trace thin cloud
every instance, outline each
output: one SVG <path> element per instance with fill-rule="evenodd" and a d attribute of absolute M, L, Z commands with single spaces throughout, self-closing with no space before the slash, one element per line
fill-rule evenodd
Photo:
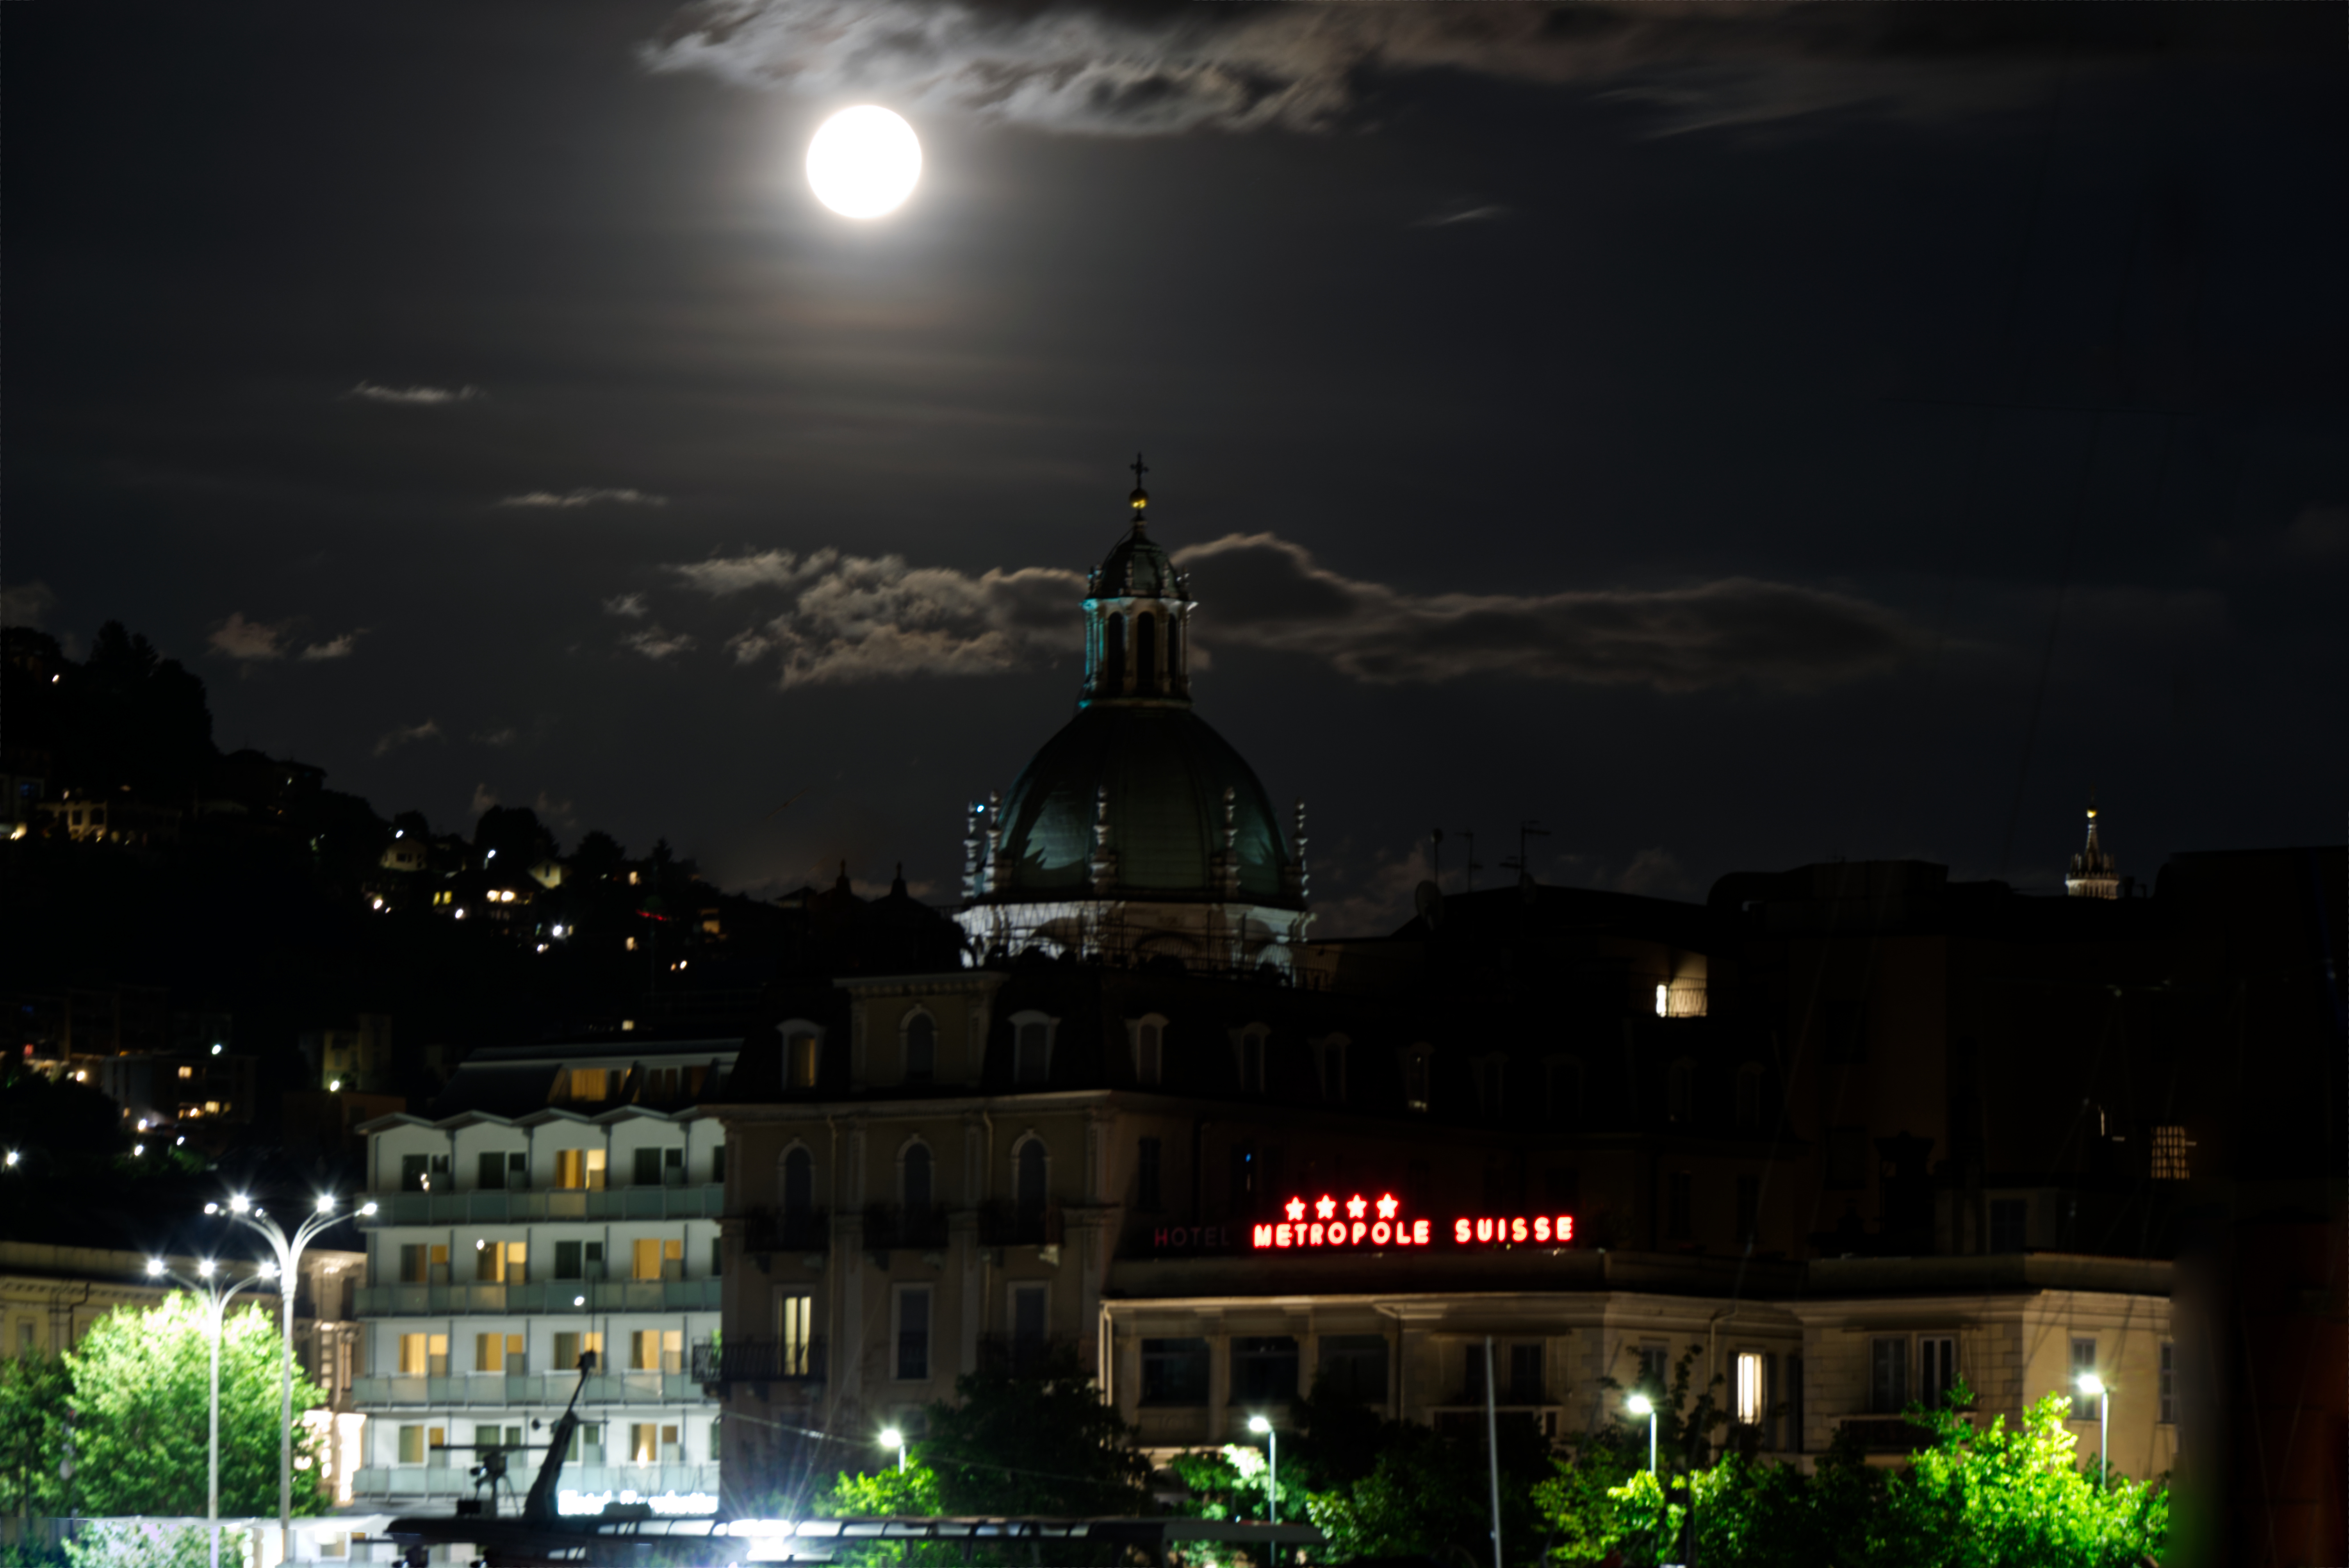
<path fill-rule="evenodd" d="M 638 592 L 620 594 L 601 601 L 605 614 L 626 618 L 643 619 L 650 611 L 645 593 Z"/>
<path fill-rule="evenodd" d="M 585 487 L 562 492 L 536 490 L 503 498 L 496 504 L 507 508 L 543 509 L 572 509 L 601 504 L 609 504 L 660 508 L 669 504 L 667 497 L 629 488 Z"/>
<path fill-rule="evenodd" d="M 210 634 L 207 642 L 215 654 L 247 664 L 274 660 L 285 655 L 284 641 L 292 623 L 274 624 L 247 620 L 239 613 L 233 613 Z"/>
<path fill-rule="evenodd" d="M 363 634 L 364 629 L 356 629 L 324 642 L 312 644 L 305 647 L 299 655 L 300 659 L 306 662 L 336 660 L 348 657 L 354 652 L 357 638 Z"/>
<path fill-rule="evenodd" d="M 1446 211 L 1417 221 L 1415 227 L 1441 227 L 1470 222 L 1489 222 L 1507 215 L 1510 210 L 1504 205 L 1486 204 L 1458 210 Z"/>
<path fill-rule="evenodd" d="M 58 606 L 58 597 L 43 580 L 0 585 L 0 625 L 16 626 L 36 630 L 43 629 Z"/>
<path fill-rule="evenodd" d="M 379 758 L 406 745 L 429 740 L 439 740 L 444 738 L 442 730 L 436 721 L 429 717 L 423 723 L 410 727 L 395 727 L 379 737 L 373 748 L 373 755 Z"/>
<path fill-rule="evenodd" d="M 1920 645 L 1917 633 L 1892 612 L 1846 593 L 1745 578 L 1732 578 L 1680 589 L 1588 591 L 1529 595 L 1417 594 L 1343 576 L 1317 564 L 1304 548 L 1269 534 L 1231 536 L 1176 552 L 1176 562 L 1215 586 L 1197 626 L 1201 638 L 1308 655 L 1368 685 L 1428 684 L 1493 675 L 1682 692 L 1743 682 L 1803 689 L 1869 673 L 1895 664 Z"/>
<path fill-rule="evenodd" d="M 472 814 L 481 816 L 500 804 L 498 796 L 484 783 L 477 783 L 471 796 L 471 808 Z"/>
<path fill-rule="evenodd" d="M 691 649 L 696 645 L 696 640 L 688 634 L 668 634 L 657 623 L 654 624 L 621 638 L 621 645 L 657 662 L 664 660 Z"/>
<path fill-rule="evenodd" d="M 953 114 L 1087 135 L 1164 135 L 1195 130 L 1319 130 L 1361 122 L 1376 87 L 1417 73 L 1442 71 L 1606 91 L 1649 108 L 1663 131 L 1759 124 L 1848 108 L 1913 119 L 1956 119 L 2031 101 L 2060 51 L 2083 66 L 2185 46 L 2277 45 L 2266 23 L 2172 15 L 2171 8 L 2033 6 L 1926 8 L 1886 3 L 1823 6 L 1760 0 L 1732 6 L 1669 0 L 1588 0 L 1571 5 L 1142 5 L 1092 0 L 1040 7 L 1023 0 L 709 0 L 688 6 L 639 56 L 651 71 L 695 72 L 818 100 L 874 97 L 916 112 Z"/>
<path fill-rule="evenodd" d="M 495 748 L 503 748 L 514 745 L 520 738 L 518 731 L 509 725 L 488 732 L 477 732 L 471 738 L 476 743 Z"/>
<path fill-rule="evenodd" d="M 395 387 L 362 380 L 343 396 L 378 403 L 413 407 L 428 407 L 475 400 L 487 396 L 479 387 L 469 385 L 455 388 L 419 386 Z"/>

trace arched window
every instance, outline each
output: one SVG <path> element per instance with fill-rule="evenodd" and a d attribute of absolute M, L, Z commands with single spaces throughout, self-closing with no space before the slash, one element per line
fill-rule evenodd
<path fill-rule="evenodd" d="M 1268 1027 L 1262 1023 L 1252 1023 L 1233 1032 L 1241 1090 L 1249 1093 L 1265 1093 L 1268 1080 Z"/>
<path fill-rule="evenodd" d="M 1135 1081 L 1140 1086 L 1154 1087 L 1164 1082 L 1164 1039 L 1166 1019 L 1154 1013 L 1129 1024 Z"/>
<path fill-rule="evenodd" d="M 1119 695 L 1123 689 L 1126 672 L 1126 637 L 1125 616 L 1113 611 L 1105 617 L 1103 627 L 1103 653 L 1102 689 L 1105 695 Z"/>
<path fill-rule="evenodd" d="M 1669 1120 L 1687 1124 L 1692 1118 L 1696 1068 L 1693 1060 L 1684 1057 L 1673 1061 L 1668 1069 L 1667 1088 L 1667 1113 Z"/>
<path fill-rule="evenodd" d="M 904 1080 L 908 1084 L 926 1084 L 933 1080 L 935 1070 L 936 1030 L 935 1021 L 926 1011 L 916 1011 L 906 1020 L 904 1031 Z"/>
<path fill-rule="evenodd" d="M 1157 616 L 1147 613 L 1137 615 L 1135 652 L 1136 678 L 1135 688 L 1138 695 L 1152 696 L 1157 693 L 1160 685 L 1157 662 Z"/>
<path fill-rule="evenodd" d="M 1040 1012 L 1024 1011 L 1012 1016 L 1014 1054 L 1013 1075 L 1016 1086 L 1040 1088 L 1050 1081 L 1054 1019 Z"/>
<path fill-rule="evenodd" d="M 1333 1103 L 1344 1103 L 1348 1093 L 1348 1057 L 1350 1042 L 1345 1036 L 1331 1036 L 1320 1042 L 1318 1050 L 1318 1060 L 1324 1099 Z"/>
<path fill-rule="evenodd" d="M 1023 1224 L 1042 1220 L 1047 1205 L 1048 1164 L 1045 1146 L 1041 1140 L 1031 1137 L 1022 1143 L 1017 1153 L 1015 1201 L 1018 1214 Z"/>
<path fill-rule="evenodd" d="M 785 1155 L 782 1164 L 782 1210 L 787 1216 L 805 1216 L 812 1209 L 812 1162 L 810 1151 L 803 1147 L 795 1147 Z"/>
<path fill-rule="evenodd" d="M 1168 687 L 1175 695 L 1181 695 L 1185 686 L 1183 661 L 1184 624 L 1179 617 L 1169 616 L 1166 627 Z"/>
<path fill-rule="evenodd" d="M 933 1205 L 933 1163 L 930 1151 L 925 1144 L 916 1141 L 905 1150 L 901 1159 L 901 1202 L 909 1221 L 918 1221 Z"/>

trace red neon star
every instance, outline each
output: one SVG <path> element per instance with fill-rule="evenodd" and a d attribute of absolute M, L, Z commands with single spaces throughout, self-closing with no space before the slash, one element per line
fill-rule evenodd
<path fill-rule="evenodd" d="M 1293 1198 L 1285 1205 L 1285 1211 L 1288 1220 L 1293 1222 L 1299 1222 L 1304 1221 L 1306 1206 L 1302 1198 Z"/>
<path fill-rule="evenodd" d="M 1364 1218 L 1368 1206 L 1367 1202 L 1360 1194 L 1350 1197 L 1346 1205 L 1349 1219 L 1359 1220 Z"/>
<path fill-rule="evenodd" d="M 1324 1194 L 1315 1204 L 1316 1218 L 1326 1221 L 1334 1217 L 1337 1205 L 1335 1200 Z"/>
<path fill-rule="evenodd" d="M 1392 1221 L 1399 1208 L 1399 1201 L 1391 1194 L 1387 1194 L 1377 1201 L 1376 1206 L 1379 1219 Z"/>

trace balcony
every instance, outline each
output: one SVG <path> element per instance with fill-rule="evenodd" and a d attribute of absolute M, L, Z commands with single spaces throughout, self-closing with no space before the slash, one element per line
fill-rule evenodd
<path fill-rule="evenodd" d="M 980 1242 L 987 1246 L 1031 1245 L 1061 1245 L 1063 1238 L 1062 1212 L 1057 1204 L 1035 1209 L 995 1199 L 981 1205 L 978 1212 Z"/>
<path fill-rule="evenodd" d="M 725 1339 L 722 1343 L 698 1342 L 691 1348 L 691 1378 L 713 1392 L 729 1383 L 821 1382 L 825 1378 L 825 1343 L 821 1337 L 795 1341 Z"/>
<path fill-rule="evenodd" d="M 864 1214 L 864 1246 L 872 1251 L 896 1249 L 932 1251 L 943 1249 L 947 1243 L 948 1232 L 947 1211 L 943 1206 L 911 1208 L 895 1204 L 877 1203 L 867 1206 Z"/>
<path fill-rule="evenodd" d="M 443 1192 L 404 1191 L 374 1195 L 378 1212 L 358 1219 L 362 1227 L 468 1223 L 519 1223 L 542 1222 L 718 1218 L 724 1212 L 723 1184 L 650 1185 L 597 1190 L 564 1189 L 460 1191 Z"/>
<path fill-rule="evenodd" d="M 353 1379 L 351 1400 L 363 1409 L 407 1406 L 440 1408 L 565 1405 L 579 1380 L 576 1374 L 491 1374 L 366 1376 Z M 700 1381 L 681 1372 L 628 1371 L 591 1376 L 580 1394 L 581 1406 L 699 1403 L 706 1399 Z"/>
<path fill-rule="evenodd" d="M 813 1208 L 796 1210 L 769 1209 L 752 1210 L 740 1214 L 744 1249 L 753 1253 L 817 1253 L 828 1252 L 830 1245 L 830 1217 L 827 1210 Z"/>
<path fill-rule="evenodd" d="M 563 1490 L 585 1492 L 630 1491 L 644 1494 L 705 1492 L 715 1495 L 719 1488 L 718 1463 L 647 1465 L 566 1464 L 560 1478 Z M 466 1466 L 368 1466 L 357 1470 L 354 1482 L 355 1497 L 362 1501 L 398 1499 L 469 1498 L 476 1494 Z M 535 1477 L 535 1463 L 523 1469 L 518 1474 Z M 516 1507 L 510 1499 L 502 1502 L 509 1513 Z"/>
<path fill-rule="evenodd" d="M 520 1284 L 390 1284 L 361 1286 L 356 1293 L 356 1309 L 360 1318 L 468 1314 L 564 1314 L 571 1313 L 719 1311 L 723 1282 L 716 1277 L 695 1280 L 558 1280 Z"/>

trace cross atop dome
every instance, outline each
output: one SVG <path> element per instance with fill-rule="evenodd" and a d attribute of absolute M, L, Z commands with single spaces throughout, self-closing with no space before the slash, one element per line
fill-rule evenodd
<path fill-rule="evenodd" d="M 1135 487 L 1129 495 L 1129 501 L 1136 530 L 1146 526 L 1146 509 L 1149 500 L 1148 494 L 1143 484 L 1143 478 L 1149 470 L 1144 463 L 1142 453 L 1138 451 L 1135 459 L 1129 467 L 1135 476 Z"/>

